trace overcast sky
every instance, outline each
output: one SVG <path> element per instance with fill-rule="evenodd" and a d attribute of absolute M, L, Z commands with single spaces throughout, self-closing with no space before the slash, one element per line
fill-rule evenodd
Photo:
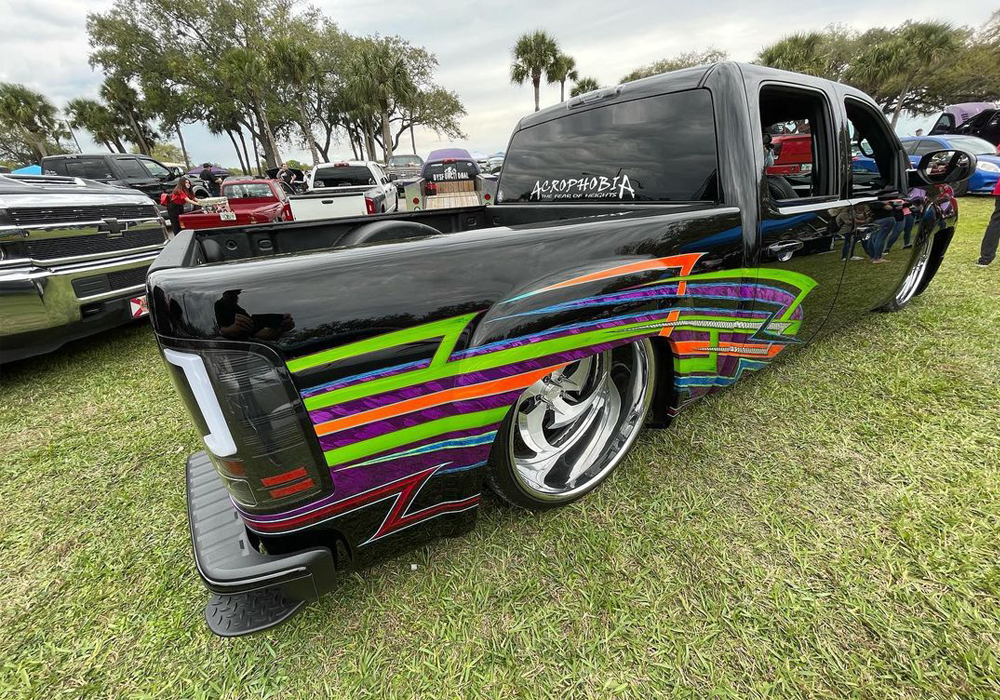
<path fill-rule="evenodd" d="M 714 46 L 727 51 L 735 60 L 753 60 L 761 47 L 789 33 L 840 23 L 861 29 L 879 25 L 894 25 L 909 19 L 945 19 L 959 25 L 981 26 L 995 8 L 990 0 L 917 0 L 886 2 L 875 0 L 813 0 L 756 2 L 713 0 L 707 2 L 583 0 L 540 2 L 536 0 L 396 0 L 373 2 L 354 0 L 312 0 L 315 5 L 347 31 L 356 34 L 396 34 L 435 53 L 440 63 L 436 81 L 459 94 L 468 112 L 461 124 L 469 139 L 456 143 L 440 141 L 434 133 L 417 131 L 417 151 L 422 155 L 443 145 L 457 145 L 488 153 L 504 148 L 517 119 L 533 109 L 531 86 L 510 86 L 508 76 L 511 47 L 519 33 L 541 28 L 556 36 L 562 50 L 575 58 L 581 75 L 595 76 L 602 85 L 613 85 L 632 68 L 679 53 Z M 85 13 L 110 8 L 112 0 L 0 0 L 0 80 L 25 84 L 48 95 L 59 108 L 75 96 L 95 97 L 104 75 L 89 68 Z M 233 164 L 237 162 L 228 138 L 216 139 L 198 124 L 184 128 L 192 159 Z M 542 106 L 559 101 L 558 85 L 542 86 Z M 933 118 L 903 121 L 899 129 L 907 134 Z M 307 152 L 286 145 L 283 156 L 307 160 Z M 77 134 L 84 150 L 98 150 L 84 132 Z M 208 2 L 212 0 L 176 0 L 180 2 Z"/>

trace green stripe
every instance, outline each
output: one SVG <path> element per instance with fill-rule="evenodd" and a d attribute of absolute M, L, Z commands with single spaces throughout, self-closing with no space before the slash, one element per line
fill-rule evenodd
<path fill-rule="evenodd" d="M 322 408 L 412 385 L 498 367 L 547 355 L 629 337 L 629 331 L 633 331 L 633 335 L 649 335 L 649 322 L 641 322 L 562 337 L 450 362 L 438 367 L 426 368 L 342 388 L 305 399 L 304 404 L 308 411 Z"/>
<path fill-rule="evenodd" d="M 502 407 L 496 409 L 447 417 L 406 428 L 384 435 L 326 451 L 325 456 L 327 464 L 331 467 L 414 442 L 449 432 L 475 428 L 498 423 L 504 419 L 509 407 Z"/>
<path fill-rule="evenodd" d="M 439 365 L 445 363 L 462 331 L 477 314 L 468 314 L 384 334 L 376 337 L 325 350 L 288 361 L 287 366 L 292 373 L 339 361 L 346 358 L 365 354 L 409 343 L 437 338 L 441 338 L 441 342 L 430 366 Z"/>

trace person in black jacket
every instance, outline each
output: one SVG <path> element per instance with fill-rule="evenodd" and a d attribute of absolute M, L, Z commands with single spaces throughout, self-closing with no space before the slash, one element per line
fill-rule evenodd
<path fill-rule="evenodd" d="M 203 163 L 203 168 L 198 177 L 205 182 L 211 196 L 216 197 L 220 196 L 222 180 L 213 172 L 211 163 Z"/>

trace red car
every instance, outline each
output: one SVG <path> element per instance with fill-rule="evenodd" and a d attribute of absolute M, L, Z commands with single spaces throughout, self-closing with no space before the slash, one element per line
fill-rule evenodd
<path fill-rule="evenodd" d="M 180 220 L 183 229 L 200 229 L 284 221 L 289 221 L 293 219 L 288 197 L 290 191 L 287 185 L 279 180 L 245 178 L 247 179 L 230 179 L 224 182 L 221 189 L 221 195 L 227 199 L 229 211 L 212 212 L 200 210 L 181 215 Z"/>
<path fill-rule="evenodd" d="M 792 134 L 780 134 L 772 136 L 772 142 L 776 156 L 774 164 L 767 167 L 766 174 L 787 177 L 806 177 L 811 174 L 812 166 L 812 135 L 808 133 L 796 133 Z"/>

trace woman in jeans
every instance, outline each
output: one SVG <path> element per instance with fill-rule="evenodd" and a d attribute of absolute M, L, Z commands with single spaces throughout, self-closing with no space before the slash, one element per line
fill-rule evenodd
<path fill-rule="evenodd" d="M 184 204 L 189 202 L 195 205 L 201 205 L 200 201 L 194 195 L 191 181 L 186 175 L 180 179 L 175 187 L 167 197 L 167 202 L 166 204 L 168 216 L 171 222 L 172 231 L 172 235 L 177 235 L 181 229 L 180 220 L 179 218 L 184 209 Z"/>

